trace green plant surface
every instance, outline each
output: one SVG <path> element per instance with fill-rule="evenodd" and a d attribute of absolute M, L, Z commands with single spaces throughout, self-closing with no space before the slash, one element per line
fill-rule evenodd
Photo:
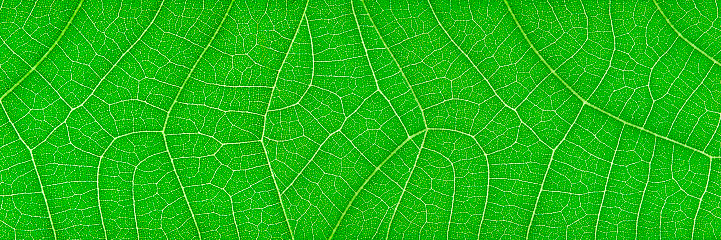
<path fill-rule="evenodd" d="M 587 1 L 350 0 L 346 1 L 292 0 L 268 1 L 84 0 L 0 0 L 0 226 L 0 239 L 574 239 L 721 239 L 721 21 L 721 9 L 716 1 L 667 0 Z"/>

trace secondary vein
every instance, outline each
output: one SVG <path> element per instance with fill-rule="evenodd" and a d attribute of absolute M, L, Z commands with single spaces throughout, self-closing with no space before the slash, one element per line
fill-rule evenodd
<path fill-rule="evenodd" d="M 624 124 L 670 142 L 693 151 L 708 157 L 715 157 L 703 151 L 670 138 L 659 134 L 640 126 L 636 125 L 618 117 L 591 103 L 577 92 L 564 80 L 558 74 L 555 69 L 551 67 L 544 57 L 540 53 L 521 26 L 515 14 L 512 10 L 507 0 L 504 0 L 508 10 L 512 17 L 514 22 L 520 31 L 534 53 L 547 68 L 555 78 L 556 78 L 577 98 L 583 102 L 583 104 L 588 106 Z"/>
<path fill-rule="evenodd" d="M 670 20 L 665 13 L 660 7 L 660 6 L 657 1 L 658 0 L 653 0 L 653 2 L 655 6 L 664 19 L 665 21 L 678 36 L 680 38 L 687 43 L 693 48 L 710 60 L 715 64 L 719 66 L 721 66 L 721 62 L 720 62 L 701 49 L 683 35 L 675 26 Z"/>
<path fill-rule="evenodd" d="M 194 223 L 197 232 L 198 238 L 202 239 L 199 227 L 186 193 L 185 189 L 180 178 L 174 161 L 170 150 L 168 146 L 167 134 L 166 132 L 169 119 L 172 111 L 189 79 L 190 79 L 194 71 L 206 52 L 213 42 L 215 38 L 224 24 L 235 1 L 236 0 L 232 0 L 226 10 L 222 19 L 218 25 L 210 39 L 190 69 L 167 112 L 162 129 L 162 134 L 166 151 L 168 151 L 168 156 L 172 165 L 174 174 L 180 186 L 183 196 L 188 208 Z"/>
<path fill-rule="evenodd" d="M 269 98 L 268 103 L 263 116 L 263 120 L 262 131 L 260 139 L 261 144 L 273 182 L 274 188 L 275 188 L 280 206 L 283 213 L 284 221 L 292 240 L 294 236 L 285 207 L 283 202 L 282 195 L 278 186 L 277 179 L 274 172 L 266 147 L 265 142 L 266 127 L 267 123 L 267 118 L 274 92 L 275 92 L 277 84 L 280 74 L 287 59 L 304 20 L 305 20 L 308 25 L 308 30 L 310 34 L 310 24 L 307 20 L 306 12 L 309 4 L 310 0 L 306 0 L 305 6 L 304 6 L 302 14 L 287 50 L 277 72 Z M 312 48 L 312 42 L 311 45 Z"/>
<path fill-rule="evenodd" d="M 31 149 L 29 145 L 23 140 L 19 132 L 12 121 L 2 101 L 7 96 L 25 80 L 26 80 L 31 73 L 35 71 L 37 67 L 41 64 L 58 44 L 60 40 L 65 34 L 67 30 L 76 17 L 84 2 L 84 0 L 80 0 L 73 13 L 59 35 L 50 47 L 40 59 L 32 66 L 30 70 L 23 75 L 17 82 L 0 97 L 0 107 L 1 107 L 18 138 L 28 150 L 38 181 L 43 198 L 53 234 L 54 239 L 57 239 L 57 234 L 48 202 L 44 189 L 38 168 Z"/>
<path fill-rule="evenodd" d="M 74 20 L 82 6 L 85 0 L 80 0 L 69 20 L 64 27 L 59 35 L 50 47 L 40 59 L 32 66 L 30 70 L 25 73 L 17 82 L 0 97 L 0 102 L 10 93 L 16 88 L 25 80 L 28 78 L 31 73 L 35 71 L 38 66 L 45 60 L 52 51 L 58 44 L 60 40 L 65 34 L 69 28 L 69 27 Z"/>
<path fill-rule="evenodd" d="M 374 171 L 369 175 L 361 185 L 354 193 L 354 194 L 341 214 L 328 239 L 331 240 L 334 236 L 342 221 L 355 200 L 359 195 L 360 193 L 370 181 L 380 170 L 387 161 L 406 144 L 410 141 L 415 137 L 425 132 L 429 129 L 424 129 L 409 136 L 388 155 L 379 165 L 375 167 Z"/>

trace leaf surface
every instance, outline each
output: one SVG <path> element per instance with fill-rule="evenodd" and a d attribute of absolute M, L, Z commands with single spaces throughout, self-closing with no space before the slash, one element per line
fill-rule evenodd
<path fill-rule="evenodd" d="M 403 0 L 297 1 L 150 1 L 17 0 L 0 2 L 0 152 L 0 239 L 541 239 L 719 239 L 721 230 L 721 81 L 719 9 L 715 2 L 642 0 L 621 2 L 559 1 L 544 2 Z"/>

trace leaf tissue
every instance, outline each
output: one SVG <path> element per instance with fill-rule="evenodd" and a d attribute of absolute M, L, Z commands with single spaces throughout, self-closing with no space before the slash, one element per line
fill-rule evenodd
<path fill-rule="evenodd" d="M 721 239 L 721 9 L 716 1 L 666 0 L 595 1 L 351 0 L 331 1 L 315 0 L 146 0 L 5 0 L 0 6 L 0 239 Z"/>

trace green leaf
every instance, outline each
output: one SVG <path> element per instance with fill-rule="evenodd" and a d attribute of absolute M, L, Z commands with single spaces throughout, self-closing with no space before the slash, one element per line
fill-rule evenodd
<path fill-rule="evenodd" d="M 263 1 L 154 1 L 13 0 L 0 2 L 0 159 L 0 239 L 536 239 L 721 239 L 721 65 L 719 6 L 714 2 L 649 0 L 614 2 L 570 1 L 441 1 L 437 0 Z"/>

